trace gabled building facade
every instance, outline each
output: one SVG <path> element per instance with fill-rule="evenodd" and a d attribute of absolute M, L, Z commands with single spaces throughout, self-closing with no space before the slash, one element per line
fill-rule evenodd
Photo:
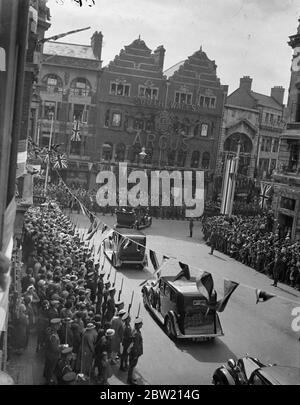
<path fill-rule="evenodd" d="M 251 177 L 255 176 L 261 179 L 269 178 L 276 167 L 278 155 L 280 137 L 284 124 L 284 107 L 283 103 L 284 91 L 283 87 L 277 86 L 273 87 L 269 96 L 252 91 L 252 78 L 245 76 L 240 79 L 240 87 L 227 97 L 224 114 L 221 139 L 220 159 L 223 160 L 227 154 L 236 153 L 239 139 L 241 144 L 241 150 L 239 164 L 239 172 L 245 176 Z"/>
<path fill-rule="evenodd" d="M 42 147 L 48 147 L 51 134 L 51 144 L 60 144 L 60 151 L 66 154 L 68 162 L 68 167 L 61 170 L 61 174 L 67 183 L 80 185 L 86 187 L 93 181 L 93 163 L 96 158 L 96 120 L 97 90 L 101 65 L 102 34 L 95 32 L 91 40 L 90 46 L 49 41 L 45 43 L 42 60 L 42 67 L 40 72 L 38 85 L 40 102 L 36 122 L 33 126 L 32 139 Z"/>
<path fill-rule="evenodd" d="M 101 167 L 108 167 L 120 161 L 127 161 L 129 167 L 142 167 L 146 170 L 154 169 L 205 170 L 208 181 L 215 169 L 224 102 L 228 88 L 221 85 L 216 75 L 216 66 L 201 49 L 186 60 L 165 71 L 163 70 L 165 50 L 161 45 L 153 53 L 139 37 L 129 45 L 124 47 L 109 65 L 103 69 L 100 80 L 99 91 L 97 146 Z M 145 158 L 141 159 L 141 152 L 146 152 Z"/>
<path fill-rule="evenodd" d="M 293 49 L 293 53 L 289 91 L 286 115 L 287 122 L 281 137 L 279 156 L 279 164 L 276 173 L 273 175 L 274 185 L 273 208 L 275 212 L 283 234 L 289 233 L 292 238 L 300 239 L 300 18 L 296 35 L 291 35 L 288 44 Z"/>

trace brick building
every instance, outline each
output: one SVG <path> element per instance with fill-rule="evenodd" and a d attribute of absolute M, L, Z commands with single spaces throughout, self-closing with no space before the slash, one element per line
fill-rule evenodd
<path fill-rule="evenodd" d="M 296 34 L 289 37 L 290 39 L 288 43 L 293 50 L 293 55 L 286 117 L 287 121 L 286 126 L 281 136 L 279 155 L 279 162 L 278 169 L 273 176 L 274 185 L 273 208 L 284 233 L 290 232 L 292 238 L 300 239 L 300 69 L 299 65 L 300 55 L 300 18 L 299 25 Z"/>
<path fill-rule="evenodd" d="M 276 168 L 276 164 L 278 157 L 280 135 L 283 129 L 284 107 L 283 102 L 284 90 L 281 86 L 276 86 L 272 88 L 269 96 L 252 91 L 252 78 L 245 76 L 240 79 L 240 87 L 227 97 L 224 113 L 220 147 L 220 158 L 223 159 L 228 153 L 237 151 L 238 140 L 241 140 L 241 151 L 239 163 L 239 172 L 244 175 L 249 177 L 270 178 L 272 171 Z"/>
<path fill-rule="evenodd" d="M 45 43 L 44 48 L 38 86 L 39 92 L 39 108 L 33 113 L 34 121 L 32 125 L 32 137 L 41 147 L 48 147 L 51 130 L 52 118 L 53 117 L 52 144 L 61 144 L 60 150 L 66 153 L 68 161 L 68 168 L 60 170 L 62 177 L 69 183 L 74 183 L 86 186 L 93 182 L 91 178 L 92 167 L 96 154 L 95 150 L 96 120 L 96 98 L 101 66 L 102 34 L 95 32 L 91 39 L 91 46 L 50 41 Z"/>
<path fill-rule="evenodd" d="M 222 86 L 216 75 L 216 66 L 201 49 L 187 59 L 164 71 L 164 58 L 165 50 L 162 45 L 152 52 L 139 37 L 126 47 L 104 68 L 100 78 L 99 93 L 97 147 L 98 157 L 102 167 L 110 166 L 119 161 L 125 161 L 132 167 L 138 166 L 146 169 L 176 169 L 205 170 L 208 181 L 215 169 L 224 101 L 228 87 Z M 145 159 L 141 160 L 141 151 L 146 153 Z"/>

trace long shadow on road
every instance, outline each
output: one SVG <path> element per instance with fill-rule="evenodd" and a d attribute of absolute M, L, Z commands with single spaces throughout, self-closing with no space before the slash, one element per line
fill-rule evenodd
<path fill-rule="evenodd" d="M 175 342 L 178 349 L 191 355 L 195 359 L 200 362 L 210 362 L 208 363 L 217 362 L 226 362 L 230 358 L 236 358 L 236 356 L 220 338 L 217 338 L 213 341 L 203 342 L 183 341 Z"/>

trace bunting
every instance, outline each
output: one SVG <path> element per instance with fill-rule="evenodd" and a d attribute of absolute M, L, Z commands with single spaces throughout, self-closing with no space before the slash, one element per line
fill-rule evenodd
<path fill-rule="evenodd" d="M 272 294 L 262 290 L 258 289 L 256 289 L 256 304 L 258 304 L 258 302 L 265 302 L 272 298 L 276 296 L 277 295 Z"/>
<path fill-rule="evenodd" d="M 155 271 L 159 268 L 159 265 L 156 254 L 153 250 L 150 249 L 149 252 L 149 256 L 152 264 Z"/>
<path fill-rule="evenodd" d="M 196 284 L 197 288 L 202 295 L 202 287 L 204 287 L 208 294 L 209 301 L 212 295 L 214 287 L 214 284 L 213 279 L 211 274 L 207 272 L 203 272 L 202 274 L 196 277 Z"/>
<path fill-rule="evenodd" d="M 181 262 L 179 262 L 179 264 L 182 270 L 176 275 L 173 281 L 180 280 L 178 279 L 187 278 L 185 279 L 190 280 L 191 277 L 190 274 L 189 266 L 188 265 Z"/>
<path fill-rule="evenodd" d="M 208 309 L 213 308 L 219 312 L 224 311 L 230 297 L 238 286 L 242 286 L 255 291 L 256 299 L 256 303 L 260 302 L 264 302 L 274 297 L 293 303 L 298 304 L 298 301 L 263 291 L 255 288 L 251 286 L 235 282 L 224 278 L 224 297 L 217 302 L 213 302 L 216 297 L 216 294 L 214 290 L 214 282 L 211 274 L 207 272 L 201 272 L 201 274 L 196 277 L 196 285 L 201 295 L 203 286 L 207 292 L 209 301 L 208 305 Z M 79 203 L 81 209 L 84 215 L 90 218 L 92 215 L 72 192 L 64 182 L 58 171 L 58 175 L 68 191 Z M 190 272 L 190 266 L 184 263 L 178 261 L 182 270 L 176 277 L 178 280 L 178 276 L 183 277 L 184 274 L 189 276 Z M 153 275 L 160 277 L 160 273 L 165 262 L 169 260 L 171 257 L 163 253 L 163 260 L 159 267 L 155 271 Z M 154 268 L 157 267 L 156 251 L 149 250 L 149 256 Z M 113 230 L 103 223 L 101 232 L 102 234 L 107 230 Z M 125 238 L 131 242 L 144 248 L 146 247 L 129 238 Z M 101 249 L 101 244 L 100 242 L 98 252 L 100 255 Z M 149 280 L 145 280 L 140 285 L 140 286 L 144 284 Z M 118 232 L 115 228 L 112 232 Z M 87 233 L 83 232 L 82 237 Z M 194 267 L 195 269 L 199 271 L 199 269 Z M 100 228 L 100 222 L 99 224 L 99 230 Z"/>

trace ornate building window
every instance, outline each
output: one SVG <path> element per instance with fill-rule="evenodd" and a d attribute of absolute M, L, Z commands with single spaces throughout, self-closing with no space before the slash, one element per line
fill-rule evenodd
<path fill-rule="evenodd" d="M 156 88 L 148 87 L 140 85 L 139 87 L 139 91 L 138 96 L 141 97 L 151 99 L 158 99 L 158 88 Z"/>
<path fill-rule="evenodd" d="M 112 127 L 119 127 L 121 126 L 122 114 L 119 112 L 113 112 L 112 114 L 112 118 L 111 123 Z"/>
<path fill-rule="evenodd" d="M 110 85 L 110 94 L 112 95 L 129 97 L 130 95 L 130 84 L 127 84 L 115 82 L 111 82 Z"/>
<path fill-rule="evenodd" d="M 175 100 L 174 100 L 176 103 L 187 104 L 191 105 L 192 103 L 192 93 L 189 93 L 177 91 L 175 93 Z"/>
<path fill-rule="evenodd" d="M 185 166 L 187 153 L 188 152 L 181 150 L 178 151 L 177 160 L 177 166 L 179 167 L 183 167 Z"/>
<path fill-rule="evenodd" d="M 116 159 L 114 159 L 118 162 L 124 162 L 125 156 L 125 150 L 126 148 L 124 144 L 122 143 L 118 143 L 116 146 Z"/>
<path fill-rule="evenodd" d="M 70 94 L 76 96 L 90 96 L 91 94 L 91 86 L 88 80 L 84 78 L 76 78 L 71 82 L 70 89 Z"/>
<path fill-rule="evenodd" d="M 50 93 L 61 93 L 63 89 L 63 82 L 61 78 L 58 75 L 54 74 L 49 74 L 45 76 L 42 81 L 46 86 L 47 92 Z"/>
<path fill-rule="evenodd" d="M 113 146 L 111 143 L 105 143 L 104 145 L 103 143 L 102 154 L 102 160 L 106 161 L 110 161 L 112 160 L 112 156 Z"/>
<path fill-rule="evenodd" d="M 199 100 L 199 104 L 201 107 L 214 109 L 216 106 L 216 97 L 211 97 L 203 95 L 200 95 Z"/>
<path fill-rule="evenodd" d="M 201 131 L 200 135 L 203 137 L 207 137 L 208 136 L 208 132 L 209 126 L 207 123 L 202 123 L 201 126 Z"/>
<path fill-rule="evenodd" d="M 193 151 L 191 159 L 191 167 L 194 168 L 198 168 L 200 159 L 200 152 L 198 151 Z"/>
<path fill-rule="evenodd" d="M 209 169 L 210 159 L 210 153 L 208 152 L 204 152 L 202 158 L 202 168 L 205 169 Z"/>

